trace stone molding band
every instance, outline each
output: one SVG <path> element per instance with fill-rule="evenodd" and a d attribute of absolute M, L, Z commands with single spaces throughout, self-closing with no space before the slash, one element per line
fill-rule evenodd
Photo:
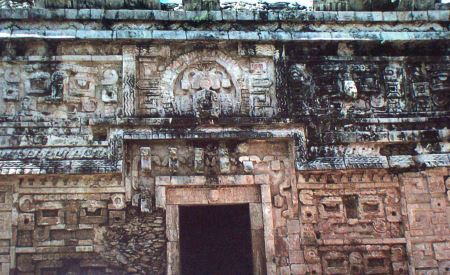
<path fill-rule="evenodd" d="M 155 40 L 172 41 L 198 40 L 219 41 L 248 41 L 271 42 L 277 41 L 288 42 L 293 42 L 332 41 L 336 42 L 363 41 L 383 42 L 422 41 L 445 41 L 450 39 L 450 32 L 360 32 L 356 33 L 338 32 L 277 32 L 261 31 L 257 32 L 235 31 L 194 31 L 172 30 L 150 30 L 146 31 L 140 30 L 124 30 L 118 31 L 96 30 L 19 30 L 4 29 L 0 31 L 0 40 L 38 39 L 55 40 L 125 40 L 132 39 L 136 41 L 151 41 Z"/>
<path fill-rule="evenodd" d="M 0 9 L 0 20 L 89 20 L 136 21 L 140 20 L 184 22 L 235 22 L 239 21 L 246 22 L 252 21 L 259 22 L 275 22 L 279 21 L 300 22 L 400 22 L 417 22 L 421 21 L 434 22 L 444 22 L 448 21 L 450 15 L 449 10 L 405 11 L 393 12 L 394 11 L 380 12 L 326 11 L 262 11 L 240 10 L 206 11 L 174 11 L 152 10 L 130 10 L 122 9 L 114 10 L 92 9 Z"/>

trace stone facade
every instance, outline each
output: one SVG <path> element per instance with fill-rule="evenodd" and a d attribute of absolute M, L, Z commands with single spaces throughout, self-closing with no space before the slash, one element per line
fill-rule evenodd
<path fill-rule="evenodd" d="M 179 207 L 187 205 L 249 204 L 254 274 L 448 274 L 450 270 L 450 104 L 449 9 L 433 10 L 435 1 L 423 1 L 415 9 L 423 11 L 392 11 L 400 8 L 367 7 L 360 3 L 344 1 L 336 8 L 323 8 L 316 2 L 316 10 L 348 10 L 344 11 L 309 11 L 297 9 L 241 10 L 219 9 L 216 1 L 185 1 L 186 10 L 158 10 L 160 1 L 121 1 L 123 6 L 108 6 L 106 1 L 40 1 L 37 6 L 56 9 L 0 9 L 0 48 L 2 53 L 0 75 L 0 274 L 180 274 Z"/>

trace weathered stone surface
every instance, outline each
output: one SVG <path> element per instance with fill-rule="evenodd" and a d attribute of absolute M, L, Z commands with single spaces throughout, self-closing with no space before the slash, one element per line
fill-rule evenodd
<path fill-rule="evenodd" d="M 386 0 L 314 0 L 314 8 L 317 10 L 328 10 L 345 11 L 349 10 L 356 11 L 378 10 L 382 11 L 397 10 L 425 10 L 434 9 L 436 1 L 432 0 L 413 1 L 407 0 L 394 1 Z"/>
<path fill-rule="evenodd" d="M 115 225 L 101 232 L 103 235 L 102 245 L 104 249 L 100 254 L 102 259 L 107 262 L 109 266 L 118 270 L 122 270 L 123 274 L 165 274 L 166 254 L 165 217 L 162 211 L 157 211 L 151 214 L 145 213 L 139 213 L 138 209 L 131 209 L 127 212 L 126 225 Z"/>
<path fill-rule="evenodd" d="M 432 2 L 352 1 L 318 1 L 321 11 L 308 11 L 299 6 L 286 4 L 230 4 L 218 9 L 217 1 L 185 1 L 185 9 L 157 10 L 159 1 L 40 1 L 37 6 L 53 5 L 56 9 L 0 9 L 0 48 L 2 55 L 0 62 L 0 274 L 180 274 L 180 238 L 179 207 L 190 205 L 216 205 L 249 204 L 254 274 L 445 274 L 449 267 L 449 216 L 450 190 L 449 100 L 448 9 L 430 10 Z"/>
<path fill-rule="evenodd" d="M 183 0 L 183 5 L 184 9 L 189 10 L 218 10 L 220 7 L 220 1 L 216 0 Z"/>

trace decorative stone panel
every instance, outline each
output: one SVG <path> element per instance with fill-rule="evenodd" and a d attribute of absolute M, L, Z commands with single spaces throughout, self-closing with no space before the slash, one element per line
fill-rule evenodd
<path fill-rule="evenodd" d="M 220 117 L 242 116 L 271 117 L 277 113 L 277 105 L 274 90 L 274 69 L 273 60 L 266 58 L 257 58 L 246 60 L 229 55 L 214 49 L 207 49 L 192 52 L 176 57 L 165 47 L 140 48 L 140 55 L 139 72 L 140 78 L 138 86 L 140 92 L 139 101 L 141 115 L 152 116 L 163 116 L 194 117 L 201 120 L 216 119 Z M 171 64 L 165 67 L 163 62 L 169 58 Z"/>
<path fill-rule="evenodd" d="M 106 273 L 108 264 L 93 251 L 102 245 L 104 226 L 122 223 L 116 219 L 118 213 L 122 213 L 123 219 L 125 212 L 120 210 L 124 208 L 124 189 L 121 179 L 113 175 L 98 178 L 90 176 L 45 176 L 24 176 L 10 180 L 18 194 L 18 206 L 14 211 L 17 216 L 17 228 L 14 228 L 17 268 L 18 274 L 26 274 L 33 271 L 38 273 L 45 272 L 78 272 L 82 274 L 96 270 Z M 13 231 L 7 229 L 1 231 L 4 235 Z M 0 224 L 11 226 L 11 221 Z M 8 218 L 11 219 L 11 211 Z"/>
<path fill-rule="evenodd" d="M 406 256 L 405 214 L 402 209 L 402 205 L 400 184 L 397 177 L 382 171 L 366 171 L 362 172 L 336 173 L 325 174 L 321 173 L 305 173 L 299 174 L 297 183 L 299 191 L 300 213 L 300 230 L 296 231 L 294 226 L 288 239 L 299 238 L 298 242 L 293 245 L 290 241 L 288 246 L 290 258 L 302 250 L 304 260 L 294 260 L 303 267 L 290 264 L 291 270 L 295 269 L 294 274 L 304 274 L 315 271 L 319 274 L 374 274 L 378 273 L 389 274 L 408 274 L 408 266 Z"/>
<path fill-rule="evenodd" d="M 450 254 L 449 253 L 449 244 L 445 237 L 449 234 L 449 200 L 446 191 L 449 187 L 445 185 L 448 180 L 448 172 L 446 168 L 441 170 L 432 170 L 426 173 L 411 173 L 405 174 L 402 178 L 402 187 L 405 193 L 405 198 L 407 206 L 409 238 L 408 243 L 410 250 L 408 254 L 413 270 L 418 274 L 432 273 L 439 274 L 445 274 L 449 269 Z"/>

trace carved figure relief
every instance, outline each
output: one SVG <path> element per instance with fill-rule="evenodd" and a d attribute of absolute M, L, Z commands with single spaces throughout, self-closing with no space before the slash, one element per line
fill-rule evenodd
<path fill-rule="evenodd" d="M 62 101 L 64 93 L 65 93 L 65 87 L 67 86 L 66 81 L 67 77 L 64 71 L 57 71 L 52 74 L 51 79 L 50 89 L 51 91 L 51 95 L 45 99 L 52 101 Z"/>
<path fill-rule="evenodd" d="M 141 169 L 144 171 L 151 171 L 152 169 L 152 161 L 151 148 L 149 147 L 141 147 L 140 149 L 141 165 Z"/>
<path fill-rule="evenodd" d="M 403 70 L 401 66 L 397 64 L 391 64 L 385 67 L 383 75 L 385 83 L 386 94 L 387 102 L 387 112 L 402 112 L 405 107 L 404 98 L 403 100 L 404 94 L 402 86 L 403 78 Z"/>
<path fill-rule="evenodd" d="M 194 151 L 194 164 L 195 172 L 201 174 L 205 173 L 204 172 L 204 152 L 203 148 L 195 148 Z"/>
<path fill-rule="evenodd" d="M 35 102 L 31 99 L 32 98 L 27 96 L 22 99 L 21 107 L 21 114 L 25 115 L 26 116 L 33 116 L 35 113 Z"/>
<path fill-rule="evenodd" d="M 176 173 L 178 169 L 179 164 L 177 152 L 179 150 L 175 147 L 170 147 L 168 148 L 169 152 L 169 163 L 168 163 L 170 171 L 173 173 Z"/>
<path fill-rule="evenodd" d="M 34 202 L 33 197 L 28 195 L 23 195 L 25 196 L 20 197 L 19 202 L 19 209 L 24 212 L 34 212 L 35 210 L 35 206 Z"/>
<path fill-rule="evenodd" d="M 413 94 L 416 100 L 416 111 L 429 111 L 430 109 L 429 103 L 430 91 L 430 86 L 428 82 L 417 82 L 412 84 Z"/>
<path fill-rule="evenodd" d="M 122 194 L 113 194 L 111 197 L 112 205 L 111 209 L 112 208 L 116 210 L 120 210 L 124 208 L 125 208 L 126 204 L 124 195 Z"/>
<path fill-rule="evenodd" d="M 218 96 L 216 92 L 212 90 L 205 89 L 196 92 L 193 96 L 193 107 L 196 118 L 202 118 L 206 119 L 211 118 L 218 118 L 221 112 L 220 104 Z"/>
<path fill-rule="evenodd" d="M 225 115 L 235 113 L 239 108 L 239 102 L 236 102 L 236 89 L 232 83 L 229 75 L 223 67 L 214 62 L 207 62 L 189 66 L 185 71 L 181 73 L 178 85 L 175 86 L 174 94 L 176 102 L 176 110 L 179 115 L 185 115 L 193 111 L 198 118 L 218 117 L 221 113 Z"/>
<path fill-rule="evenodd" d="M 170 65 L 165 67 L 157 58 L 153 63 L 143 57 L 140 63 L 140 77 L 138 81 L 139 95 L 139 106 L 143 114 L 153 116 L 166 116 L 195 117 L 199 120 L 215 119 L 219 117 L 244 115 L 245 116 L 270 116 L 277 112 L 274 85 L 273 65 L 269 59 L 259 60 L 255 62 L 243 59 L 235 60 L 221 52 L 213 50 L 205 50 L 184 54 L 173 60 Z"/>

